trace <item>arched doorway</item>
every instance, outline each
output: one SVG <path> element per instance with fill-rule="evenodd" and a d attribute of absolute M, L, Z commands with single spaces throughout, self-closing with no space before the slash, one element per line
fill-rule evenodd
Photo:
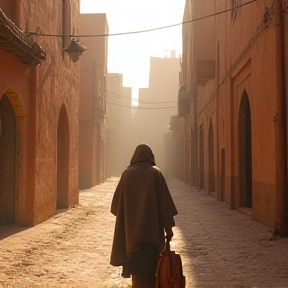
<path fill-rule="evenodd" d="M 200 136 L 199 138 L 200 140 L 199 155 L 200 153 L 199 158 L 200 174 L 199 177 L 199 187 L 201 190 L 204 189 L 204 130 L 203 125 L 201 125 L 200 130 Z"/>
<path fill-rule="evenodd" d="M 209 167 L 209 192 L 215 192 L 215 183 L 214 158 L 214 138 L 213 125 L 211 120 L 209 127 L 208 138 L 208 149 Z"/>
<path fill-rule="evenodd" d="M 15 220 L 15 167 L 16 135 L 16 116 L 12 105 L 9 99 L 6 95 L 3 95 L 0 101 L 0 225 L 4 225 L 13 224 Z"/>
<path fill-rule="evenodd" d="M 191 149 L 190 163 L 191 169 L 191 185 L 195 186 L 196 182 L 196 177 L 195 173 L 196 169 L 195 164 L 196 166 L 196 155 L 197 155 L 195 151 L 195 143 L 194 132 L 192 128 L 192 126 L 190 131 L 191 135 Z"/>
<path fill-rule="evenodd" d="M 243 91 L 242 97 L 240 105 L 238 121 L 239 151 L 239 194 L 240 198 L 239 205 L 243 207 L 252 207 L 252 162 L 251 127 L 251 113 L 249 99 L 246 91 Z"/>
<path fill-rule="evenodd" d="M 69 157 L 70 143 L 69 139 L 70 137 L 69 128 L 68 117 L 66 109 L 64 105 L 61 106 L 58 122 L 57 133 L 57 200 L 56 207 L 57 209 L 68 208 L 69 175 Z"/>

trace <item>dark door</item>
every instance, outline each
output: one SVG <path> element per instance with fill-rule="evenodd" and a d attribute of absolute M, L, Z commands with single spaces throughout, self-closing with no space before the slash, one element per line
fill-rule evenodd
<path fill-rule="evenodd" d="M 210 124 L 208 137 L 208 141 L 209 167 L 209 192 L 215 192 L 215 180 L 214 161 L 214 139 L 213 126 L 211 122 Z"/>
<path fill-rule="evenodd" d="M 57 209 L 68 208 L 68 200 L 69 182 L 68 184 L 69 178 L 68 176 L 69 172 L 69 129 L 68 118 L 66 110 L 64 106 L 61 107 L 58 123 L 57 134 Z"/>
<path fill-rule="evenodd" d="M 15 197 L 15 157 L 16 123 L 16 117 L 12 106 L 8 98 L 5 94 L 1 99 L 0 104 L 0 225 L 6 225 L 14 223 Z"/>
<path fill-rule="evenodd" d="M 200 128 L 200 145 L 199 149 L 200 155 L 199 159 L 200 161 L 199 166 L 200 164 L 200 177 L 199 181 L 200 187 L 198 188 L 203 189 L 204 189 L 204 133 L 203 124 Z"/>
<path fill-rule="evenodd" d="M 242 97 L 240 106 L 238 123 L 239 135 L 239 182 L 240 202 L 240 206 L 252 207 L 252 165 L 251 130 L 251 117 L 250 106 L 248 96 L 246 92 L 244 92 Z"/>

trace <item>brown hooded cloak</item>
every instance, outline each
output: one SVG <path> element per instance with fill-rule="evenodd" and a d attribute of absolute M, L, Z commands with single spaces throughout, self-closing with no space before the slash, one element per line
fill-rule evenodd
<path fill-rule="evenodd" d="M 130 162 L 130 166 L 123 172 L 114 194 L 111 206 L 111 211 L 116 217 L 114 236 L 110 263 L 114 266 L 119 266 L 136 257 L 139 251 L 140 243 L 144 242 L 153 244 L 160 247 L 164 244 L 164 228 L 172 228 L 175 224 L 173 216 L 177 215 L 177 211 L 169 191 L 164 177 L 160 170 L 155 165 L 155 161 L 153 153 L 150 147 L 145 144 L 140 144 L 136 149 Z"/>

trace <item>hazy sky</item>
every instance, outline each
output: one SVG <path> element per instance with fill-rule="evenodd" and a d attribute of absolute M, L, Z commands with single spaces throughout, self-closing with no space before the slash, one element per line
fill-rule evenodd
<path fill-rule="evenodd" d="M 170 50 L 176 50 L 177 55 L 182 54 L 182 25 L 171 28 L 163 29 L 157 31 L 121 36 L 109 36 L 108 43 L 108 72 L 123 74 L 124 80 L 123 85 L 135 88 L 148 86 L 149 66 L 150 56 L 165 57 L 165 52 L 170 56 Z M 181 23 L 183 18 L 185 0 L 81 0 L 81 13 L 106 13 L 110 34 L 145 30 Z"/>

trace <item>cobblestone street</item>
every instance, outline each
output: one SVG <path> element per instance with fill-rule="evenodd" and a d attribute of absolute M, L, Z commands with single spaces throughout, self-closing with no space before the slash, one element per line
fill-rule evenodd
<path fill-rule="evenodd" d="M 120 268 L 109 266 L 109 260 L 115 219 L 113 215 L 109 213 L 112 196 L 118 180 L 114 178 L 89 190 L 80 191 L 80 205 L 65 211 L 61 211 L 49 220 L 35 227 L 26 229 L 19 227 L 0 227 L 0 287 L 96 287 L 100 288 L 109 287 L 126 287 L 127 283 L 122 282 L 120 275 Z M 214 197 L 206 192 L 199 192 L 180 181 L 173 179 L 168 179 L 168 184 L 179 213 L 175 218 L 177 227 L 174 228 L 174 236 L 171 248 L 181 255 L 188 288 L 267 288 L 271 287 L 280 288 L 288 287 L 288 238 L 272 238 L 271 230 L 251 220 L 249 216 L 236 210 L 229 210 L 225 203 L 216 201 Z"/>

